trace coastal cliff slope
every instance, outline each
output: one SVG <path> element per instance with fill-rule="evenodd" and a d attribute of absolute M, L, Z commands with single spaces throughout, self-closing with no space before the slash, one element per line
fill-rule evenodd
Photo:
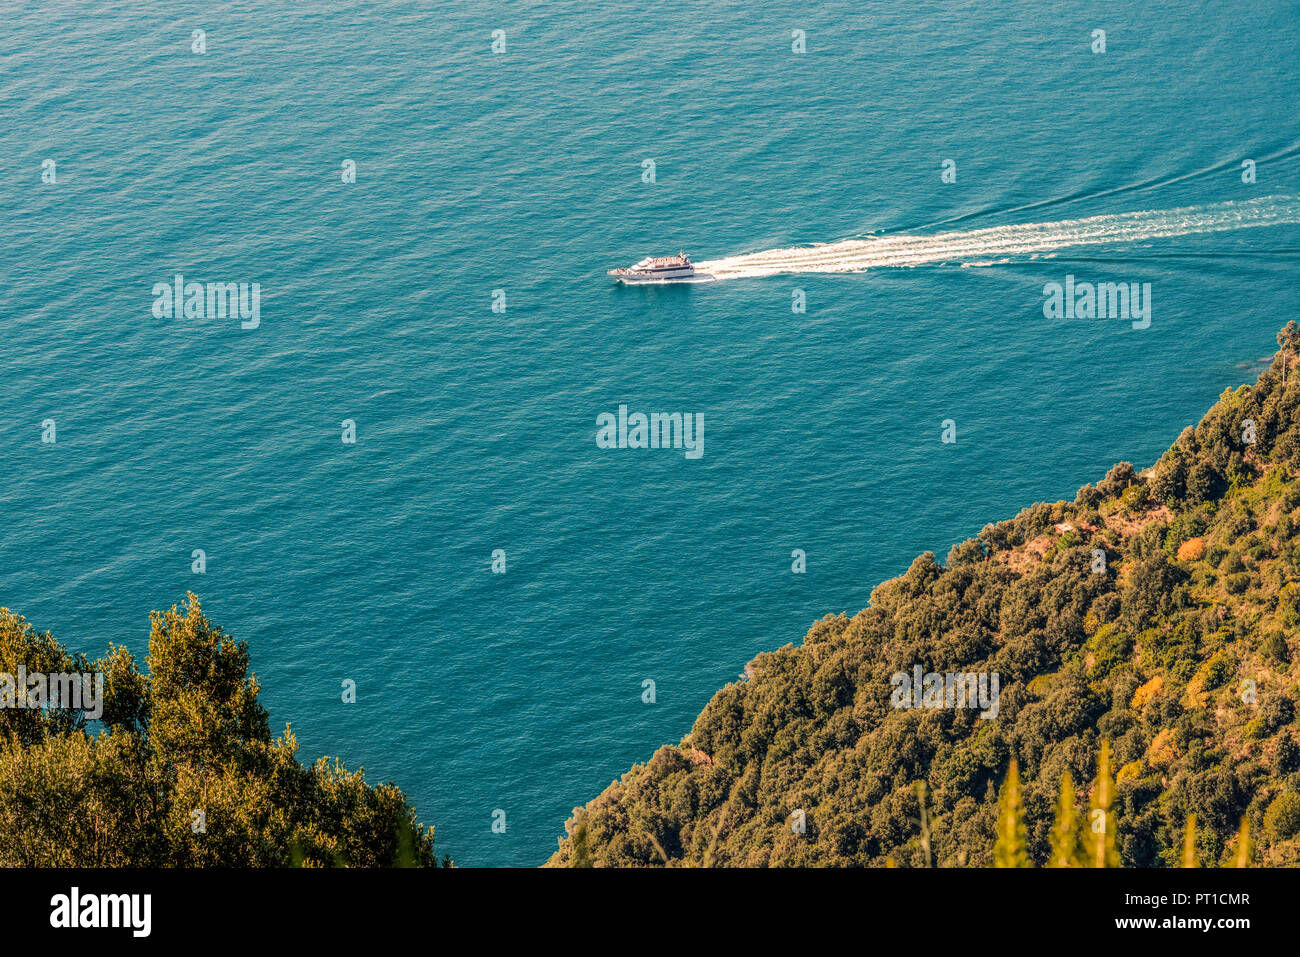
<path fill-rule="evenodd" d="M 1244 817 L 1252 834 L 1254 864 L 1300 864 L 1300 748 L 1295 710 L 1300 648 L 1300 336 L 1294 321 L 1279 334 L 1279 352 L 1255 384 L 1228 390 L 1149 470 L 1121 463 L 1070 501 L 1037 504 L 953 547 L 942 565 L 926 552 L 902 575 L 873 589 L 868 607 L 853 616 L 826 616 L 802 640 L 754 658 L 742 679 L 719 690 L 678 745 L 665 745 L 575 812 L 548 866 L 921 866 L 925 861 L 919 781 L 925 784 L 929 855 L 937 866 L 989 866 L 996 837 L 997 793 L 1013 758 L 1019 763 L 1030 861 L 1044 864 L 1062 776 L 1068 770 L 1083 817 L 1104 740 L 1112 750 L 1119 857 L 1124 866 L 1168 866 L 1182 861 L 1185 823 L 1195 814 L 1197 858 L 1207 864 L 1227 862 Z M 999 675 L 997 716 L 981 717 L 979 708 L 895 706 L 893 675 L 925 672 Z"/>

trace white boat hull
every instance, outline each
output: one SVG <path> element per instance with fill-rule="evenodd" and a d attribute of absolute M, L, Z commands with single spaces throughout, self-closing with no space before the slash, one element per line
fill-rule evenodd
<path fill-rule="evenodd" d="M 671 284 L 713 282 L 715 277 L 706 273 L 693 272 L 693 273 L 674 276 L 653 276 L 618 275 L 614 277 L 620 282 L 631 285 Z"/>

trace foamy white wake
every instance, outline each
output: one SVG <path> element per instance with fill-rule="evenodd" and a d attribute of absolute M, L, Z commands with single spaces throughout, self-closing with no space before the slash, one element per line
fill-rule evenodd
<path fill-rule="evenodd" d="M 896 267 L 948 262 L 966 265 L 988 264 L 1013 257 L 1081 246 L 1136 242 L 1201 233 L 1209 233 L 1300 222 L 1300 196 L 1277 195 L 1250 200 L 1164 210 L 1142 211 L 1044 223 L 1030 223 L 919 235 L 893 235 L 755 252 L 695 264 L 697 269 L 718 279 L 758 277 L 789 273 L 826 272 L 851 272 L 880 267 Z"/>

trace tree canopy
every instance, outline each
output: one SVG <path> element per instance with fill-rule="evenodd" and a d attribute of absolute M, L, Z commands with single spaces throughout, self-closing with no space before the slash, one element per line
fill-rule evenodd
<path fill-rule="evenodd" d="M 307 767 L 297 761 L 297 743 L 290 728 L 273 740 L 245 641 L 235 641 L 203 615 L 198 599 L 191 593 L 184 608 L 153 613 L 145 673 L 125 647 L 112 647 L 97 661 L 69 653 L 48 633 L 38 633 L 24 618 L 0 608 L 0 674 L 96 672 L 104 676 L 102 714 L 97 721 L 71 708 L 0 708 L 0 864 L 7 866 L 229 866 L 435 866 L 432 828 L 424 828 L 395 784 L 370 786 L 364 777 L 324 758 Z"/>

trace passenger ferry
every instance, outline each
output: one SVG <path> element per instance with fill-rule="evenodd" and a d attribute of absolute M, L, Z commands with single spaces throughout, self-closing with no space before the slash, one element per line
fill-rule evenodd
<path fill-rule="evenodd" d="M 626 284 L 652 283 L 689 282 L 707 281 L 714 277 L 704 273 L 699 273 L 683 251 L 676 256 L 668 257 L 647 257 L 630 267 L 610 270 L 607 274 Z"/>

